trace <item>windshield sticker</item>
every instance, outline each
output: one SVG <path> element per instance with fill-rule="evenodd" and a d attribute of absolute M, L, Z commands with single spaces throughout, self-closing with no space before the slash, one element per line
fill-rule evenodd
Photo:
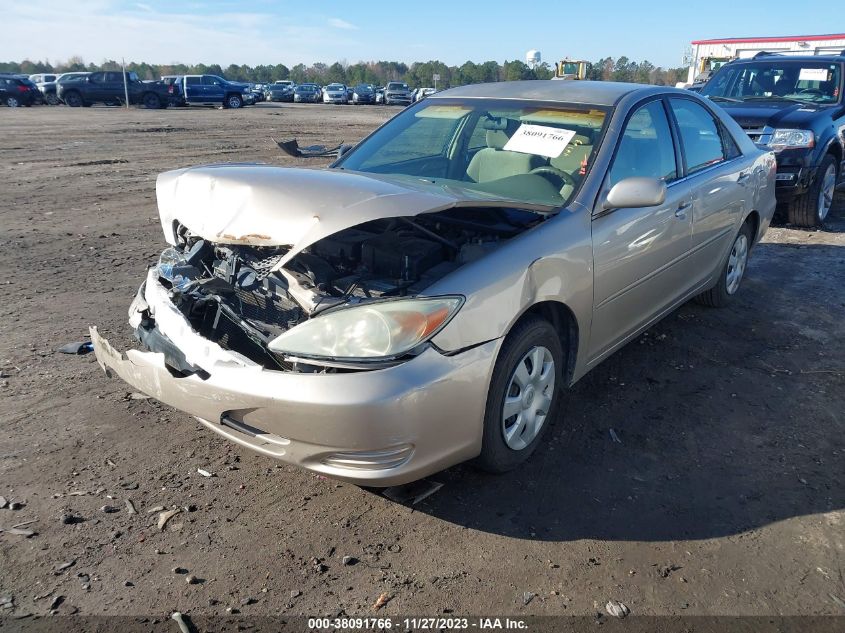
<path fill-rule="evenodd" d="M 592 110 L 588 111 L 559 110 L 545 109 L 526 109 L 524 114 L 520 116 L 520 120 L 524 122 L 535 123 L 541 123 L 546 122 L 560 124 L 567 124 L 599 128 L 602 126 L 605 116 L 605 112 Z"/>
<path fill-rule="evenodd" d="M 799 76 L 799 81 L 827 81 L 829 71 L 825 68 L 801 68 Z"/>
<path fill-rule="evenodd" d="M 522 123 L 504 146 L 504 150 L 538 155 L 553 158 L 558 158 L 575 135 L 576 131 L 545 126 Z"/>
<path fill-rule="evenodd" d="M 461 118 L 469 112 L 472 108 L 456 105 L 433 105 L 425 108 L 415 114 L 416 118 L 427 118 L 450 119 L 456 120 Z"/>

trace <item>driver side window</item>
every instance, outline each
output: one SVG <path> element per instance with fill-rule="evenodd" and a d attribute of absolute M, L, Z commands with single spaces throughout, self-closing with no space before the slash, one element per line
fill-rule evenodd
<path fill-rule="evenodd" d="M 657 100 L 640 107 L 629 119 L 616 152 L 613 164 L 609 171 L 608 188 L 629 177 L 648 177 L 662 179 L 667 183 L 677 179 L 678 173 L 673 140 L 668 121 L 662 102 Z"/>

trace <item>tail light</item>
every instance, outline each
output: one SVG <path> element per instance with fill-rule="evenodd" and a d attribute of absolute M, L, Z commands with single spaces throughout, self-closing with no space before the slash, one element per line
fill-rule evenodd
<path fill-rule="evenodd" d="M 30 90 L 29 86 L 23 85 L 18 85 L 17 87 L 19 91 L 20 92 L 25 93 L 23 92 L 27 92 Z"/>

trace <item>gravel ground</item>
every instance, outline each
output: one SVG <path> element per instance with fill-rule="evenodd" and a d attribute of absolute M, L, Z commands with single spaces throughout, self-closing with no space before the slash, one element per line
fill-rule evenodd
<path fill-rule="evenodd" d="M 314 165 L 282 156 L 270 139 L 298 136 L 300 143 L 356 141 L 397 110 L 380 107 L 271 105 L 235 111 L 192 109 L 157 111 L 49 107 L 0 111 L 2 290 L 0 317 L 0 493 L 16 509 L 0 509 L 0 527 L 34 530 L 33 537 L 0 532 L 0 609 L 5 615 L 69 613 L 166 616 L 174 609 L 197 615 L 367 614 L 383 592 L 390 598 L 379 614 L 594 614 L 616 599 L 638 615 L 797 615 L 845 613 L 845 320 L 845 199 L 839 196 L 833 220 L 824 232 L 775 227 L 755 251 L 738 301 L 722 311 L 686 304 L 574 386 L 544 445 L 524 469 L 496 478 L 462 465 L 433 477 L 445 486 L 415 506 L 398 504 L 374 493 L 284 466 L 216 438 L 188 416 L 148 399 L 133 399 L 127 384 L 105 377 L 92 357 L 55 354 L 57 346 L 83 338 L 94 323 L 117 345 L 132 345 L 125 310 L 163 243 L 153 195 L 157 172 L 207 162 L 242 161 Z M 156 525 L 162 508 L 181 508 L 161 532 Z"/>

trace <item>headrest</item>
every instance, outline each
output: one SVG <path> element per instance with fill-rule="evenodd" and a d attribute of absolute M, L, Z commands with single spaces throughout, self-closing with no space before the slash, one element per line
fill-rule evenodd
<path fill-rule="evenodd" d="M 486 141 L 487 147 L 497 149 L 502 149 L 509 139 L 519 127 L 520 123 L 518 121 L 504 117 L 499 118 L 495 117 L 491 118 L 485 118 L 482 122 L 483 129 L 487 130 L 486 135 Z"/>
<path fill-rule="evenodd" d="M 506 132 L 502 130 L 488 130 L 486 133 L 486 143 L 488 148 L 503 149 L 503 148 L 510 138 Z"/>

